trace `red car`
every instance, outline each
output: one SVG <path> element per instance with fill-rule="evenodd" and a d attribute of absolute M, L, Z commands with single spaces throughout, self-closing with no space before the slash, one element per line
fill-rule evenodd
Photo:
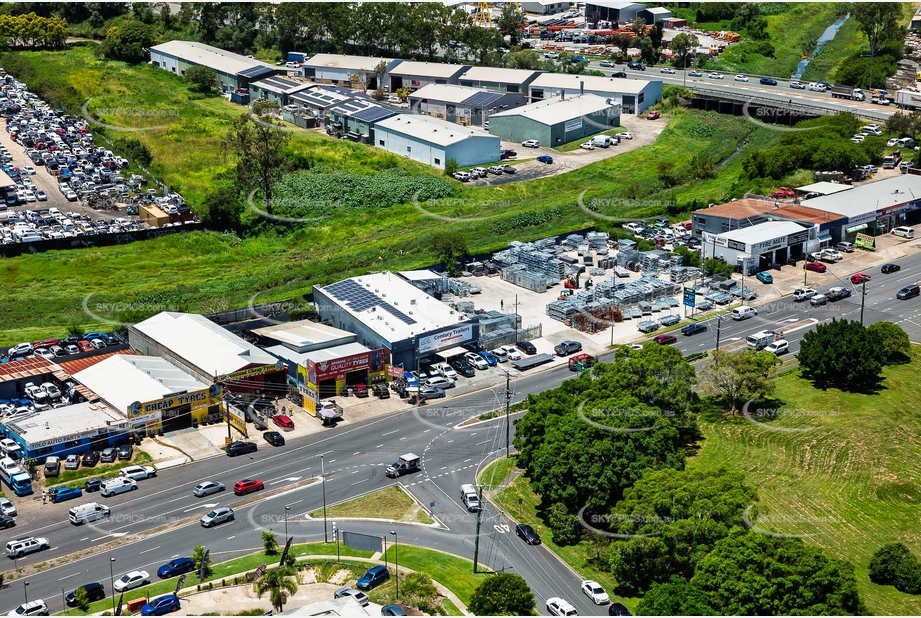
<path fill-rule="evenodd" d="M 660 113 L 658 110 L 654 110 L 649 112 L 646 118 L 649 120 L 655 120 L 660 118 Z"/>
<path fill-rule="evenodd" d="M 805 270 L 812 271 L 820 273 L 825 273 L 827 270 L 827 266 L 819 262 L 806 262 L 805 266 Z"/>
<path fill-rule="evenodd" d="M 794 191 L 787 187 L 781 187 L 770 195 L 771 198 L 790 198 L 795 196 Z"/>
<path fill-rule="evenodd" d="M 55 346 L 59 345 L 59 341 L 56 339 L 45 339 L 32 345 L 33 350 L 36 350 L 40 348 L 50 348 L 51 346 Z"/>
<path fill-rule="evenodd" d="M 76 345 L 81 352 L 91 352 L 96 350 L 96 347 L 88 341 L 84 340 L 79 340 Z"/>
<path fill-rule="evenodd" d="M 858 273 L 851 276 L 850 281 L 854 284 L 861 284 L 867 281 L 871 281 L 871 276 L 867 274 L 862 273 Z"/>
<path fill-rule="evenodd" d="M 360 398 L 369 396 L 369 392 L 368 387 L 364 384 L 357 384 L 352 387 L 355 396 Z"/>
<path fill-rule="evenodd" d="M 677 338 L 673 335 L 669 334 L 660 334 L 653 338 L 653 341 L 657 344 L 661 345 L 665 345 L 672 344 L 677 342 Z"/>
<path fill-rule="evenodd" d="M 257 491 L 264 489 L 264 484 L 261 480 L 255 479 L 244 479 L 235 483 L 234 488 L 234 493 L 239 496 L 245 495 Z"/>
<path fill-rule="evenodd" d="M 294 424 L 292 420 L 289 416 L 285 415 L 274 415 L 273 420 L 274 424 L 283 429 L 289 431 L 295 429 Z"/>

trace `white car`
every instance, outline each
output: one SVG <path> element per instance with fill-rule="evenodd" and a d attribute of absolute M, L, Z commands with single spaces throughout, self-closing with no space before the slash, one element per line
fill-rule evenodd
<path fill-rule="evenodd" d="M 196 497 L 203 497 L 214 493 L 218 493 L 225 490 L 225 486 L 221 483 L 213 481 L 207 481 L 200 483 L 194 488 L 193 493 Z"/>
<path fill-rule="evenodd" d="M 30 189 L 31 190 L 24 190 L 25 200 L 30 203 L 35 202 L 36 202 L 37 198 L 34 192 Z"/>
<path fill-rule="evenodd" d="M 722 74 L 715 72 L 708 74 L 708 79 L 716 79 L 721 80 L 725 78 Z"/>
<path fill-rule="evenodd" d="M 438 375 L 440 375 L 451 380 L 456 380 L 458 376 L 457 372 L 447 363 L 439 363 L 432 366 L 432 370 Z"/>
<path fill-rule="evenodd" d="M 811 299 L 813 297 L 817 294 L 816 290 L 809 288 L 804 289 L 799 289 L 795 290 L 792 296 L 792 301 L 799 302 Z"/>
<path fill-rule="evenodd" d="M 527 140 L 521 143 L 523 147 L 535 148 L 539 148 L 540 144 L 538 140 L 536 140 L 530 139 L 532 140 Z"/>
<path fill-rule="evenodd" d="M 894 147 L 898 145 L 899 138 L 892 138 L 887 141 L 886 146 L 889 147 Z"/>
<path fill-rule="evenodd" d="M 32 166 L 27 165 L 22 168 L 30 175 L 35 175 L 37 172 L 36 168 Z"/>
<path fill-rule="evenodd" d="M 140 570 L 127 573 L 114 582 L 114 590 L 117 592 L 122 592 L 150 584 L 150 576 L 148 572 Z"/>
<path fill-rule="evenodd" d="M 667 68 L 660 69 L 660 73 L 665 74 L 676 74 L 676 72 L 674 69 L 665 67 Z"/>
<path fill-rule="evenodd" d="M 27 602 L 18 606 L 7 614 L 7 616 L 49 616 L 49 609 L 46 603 L 41 599 Z"/>
<path fill-rule="evenodd" d="M 35 355 L 46 359 L 47 360 L 53 361 L 55 357 L 53 353 L 49 350 L 45 348 L 40 348 L 35 351 Z"/>
<path fill-rule="evenodd" d="M 17 510 L 15 506 L 12 502 L 5 498 L 0 498 L 0 513 L 7 516 L 12 517 L 16 517 L 18 514 Z"/>
<path fill-rule="evenodd" d="M 478 354 L 471 352 L 469 352 L 464 355 L 465 360 L 479 370 L 484 370 L 488 369 L 489 365 L 487 361 L 483 357 Z"/>
<path fill-rule="evenodd" d="M 516 347 L 509 345 L 504 346 L 500 347 L 507 353 L 508 359 L 514 361 L 523 359 L 521 353 Z"/>
<path fill-rule="evenodd" d="M 851 137 L 852 141 L 862 142 L 866 139 L 866 135 L 861 133 L 857 134 L 855 134 Z"/>
<path fill-rule="evenodd" d="M 443 376 L 434 376 L 429 378 L 424 382 L 428 386 L 443 389 L 455 388 L 455 381 L 450 379 Z"/>
<path fill-rule="evenodd" d="M 748 82 L 749 80 L 748 76 L 743 75 L 739 74 L 741 75 L 737 75 L 734 77 L 734 81 L 739 82 Z"/>
<path fill-rule="evenodd" d="M 550 59 L 557 59 L 559 58 L 559 54 L 555 52 L 546 52 L 544 55 L 545 58 Z"/>
<path fill-rule="evenodd" d="M 392 104 L 398 104 L 402 103 L 402 101 L 401 97 L 395 95 L 391 95 L 388 99 L 388 102 Z"/>
<path fill-rule="evenodd" d="M 604 60 L 600 61 L 599 66 L 604 67 L 615 67 L 614 63 L 609 60 Z"/>
<path fill-rule="evenodd" d="M 574 616 L 578 615 L 576 609 L 567 601 L 558 597 L 552 597 L 547 600 L 546 605 L 547 610 L 551 615 L 560 616 Z"/>
<path fill-rule="evenodd" d="M 156 469 L 151 466 L 141 466 L 135 465 L 133 466 L 129 466 L 124 468 L 119 471 L 119 476 L 129 478 L 136 480 L 144 480 L 150 478 L 156 477 Z"/>
<path fill-rule="evenodd" d="M 582 582 L 581 588 L 582 592 L 588 596 L 595 605 L 603 605 L 610 602 L 610 598 L 608 594 L 600 584 L 592 580 L 587 580 Z"/>
<path fill-rule="evenodd" d="M 633 139 L 633 135 L 632 133 L 628 131 L 629 132 L 623 132 L 616 134 L 616 137 L 620 139 L 624 139 L 631 140 Z"/>
<path fill-rule="evenodd" d="M 771 343 L 763 349 L 764 351 L 773 353 L 777 355 L 781 355 L 785 353 L 789 352 L 789 343 L 785 340 L 779 340 Z"/>
<path fill-rule="evenodd" d="M 811 91 L 821 92 L 825 92 L 826 88 L 821 84 L 813 82 L 808 84 L 808 90 Z"/>
<path fill-rule="evenodd" d="M 43 190 L 40 189 L 34 192 L 38 201 L 46 201 L 49 199 L 48 198 L 46 194 Z"/>
<path fill-rule="evenodd" d="M 581 144 L 580 143 L 580 148 L 583 149 L 590 150 L 594 150 L 595 148 L 594 144 L 590 141 L 589 141 Z"/>

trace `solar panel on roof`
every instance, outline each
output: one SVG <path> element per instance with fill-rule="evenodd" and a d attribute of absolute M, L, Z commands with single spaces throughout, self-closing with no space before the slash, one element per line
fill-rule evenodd
<path fill-rule="evenodd" d="M 344 303 L 353 311 L 360 312 L 375 307 L 379 307 L 408 325 L 416 324 L 416 321 L 381 298 L 352 280 L 346 280 L 334 284 L 326 288 L 327 292 L 331 293 L 337 300 Z"/>
<path fill-rule="evenodd" d="M 498 99 L 502 96 L 500 93 L 490 92 L 479 92 L 474 94 L 470 97 L 464 100 L 464 104 L 473 105 L 487 105 Z"/>

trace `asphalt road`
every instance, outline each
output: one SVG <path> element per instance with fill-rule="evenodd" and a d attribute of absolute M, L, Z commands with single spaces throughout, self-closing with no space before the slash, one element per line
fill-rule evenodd
<path fill-rule="evenodd" d="M 258 453 L 232 459 L 219 457 L 161 471 L 156 479 L 141 481 L 139 491 L 104 499 L 94 496 L 41 508 L 40 514 L 8 531 L 7 538 L 37 535 L 49 537 L 53 548 L 16 561 L 8 566 L 29 565 L 79 553 L 86 556 L 3 585 L 4 612 L 23 601 L 25 581 L 30 599 L 44 598 L 54 611 L 61 607 L 61 594 L 89 581 L 109 582 L 109 557 L 115 557 L 114 577 L 136 569 L 148 570 L 156 580 L 155 569 L 172 558 L 190 554 L 193 545 L 204 544 L 217 562 L 259 549 L 261 530 L 271 528 L 284 535 L 286 505 L 289 532 L 298 543 L 323 539 L 323 522 L 305 518 L 307 513 L 323 506 L 323 487 L 317 479 L 323 466 L 327 478 L 325 490 L 328 505 L 399 483 L 432 511 L 442 527 L 376 522 L 339 522 L 339 529 L 384 536 L 394 529 L 402 542 L 440 549 L 473 558 L 476 537 L 476 519 L 460 502 L 459 485 L 473 482 L 478 469 L 505 451 L 507 425 L 503 417 L 461 428 L 454 427 L 462 420 L 497 407 L 503 393 L 488 389 L 353 426 L 308 436 L 277 449 L 261 444 Z M 549 596 L 561 596 L 573 603 L 581 614 L 603 614 L 606 608 L 593 606 L 579 591 L 579 578 L 542 546 L 529 547 L 514 536 L 514 525 L 489 504 L 481 516 L 479 561 L 493 569 L 517 572 L 526 578 L 536 593 L 540 609 Z M 821 307 L 792 302 L 789 296 L 757 307 L 759 316 L 740 322 L 724 319 L 719 329 L 721 349 L 742 349 L 746 336 L 764 329 L 784 329 L 794 355 L 807 329 L 835 317 L 860 318 L 860 287 L 850 285 L 845 265 L 831 265 L 827 274 L 808 273 L 808 284 L 820 292 L 841 284 L 854 288 L 853 297 Z M 887 276 L 874 269 L 866 286 L 865 322 L 895 320 L 917 341 L 921 339 L 921 298 L 897 301 L 894 294 L 907 283 L 917 282 L 921 253 L 898 261 L 903 270 Z M 240 499 L 229 491 L 199 499 L 192 496 L 192 488 L 203 479 L 219 480 L 229 487 L 243 477 L 263 479 L 267 492 Z M 526 374 L 513 382 L 513 403 L 528 394 L 551 389 L 573 375 L 565 366 L 540 373 Z M 96 499 L 113 508 L 112 520 L 74 528 L 67 520 L 68 508 Z M 396 481 L 384 476 L 386 466 L 407 451 L 421 455 L 424 470 Z M 714 349 L 716 342 L 716 318 L 708 319 L 709 331 L 690 337 L 679 336 L 678 348 L 687 353 Z M 196 519 L 216 505 L 235 507 L 235 522 L 203 530 Z M 102 545 L 120 539 L 121 546 L 100 552 Z M 155 536 L 140 539 L 139 533 L 162 527 Z M 326 531 L 331 539 L 332 521 Z"/>

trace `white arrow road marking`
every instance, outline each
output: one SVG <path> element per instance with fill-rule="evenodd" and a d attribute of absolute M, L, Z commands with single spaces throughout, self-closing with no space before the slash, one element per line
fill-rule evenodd
<path fill-rule="evenodd" d="M 274 485 L 285 482 L 295 482 L 299 480 L 304 477 L 288 477 L 286 478 L 277 480 L 273 482 L 267 483 L 270 485 Z"/>
<path fill-rule="evenodd" d="M 127 533 L 125 532 L 121 532 L 119 533 L 113 533 L 99 537 L 95 539 L 92 539 L 91 542 L 96 542 L 98 541 L 109 537 L 120 538 L 127 535 Z"/>
<path fill-rule="evenodd" d="M 207 504 L 204 504 L 192 506 L 192 507 L 183 511 L 185 513 L 200 509 L 209 509 L 218 506 L 218 503 L 211 503 Z"/>

